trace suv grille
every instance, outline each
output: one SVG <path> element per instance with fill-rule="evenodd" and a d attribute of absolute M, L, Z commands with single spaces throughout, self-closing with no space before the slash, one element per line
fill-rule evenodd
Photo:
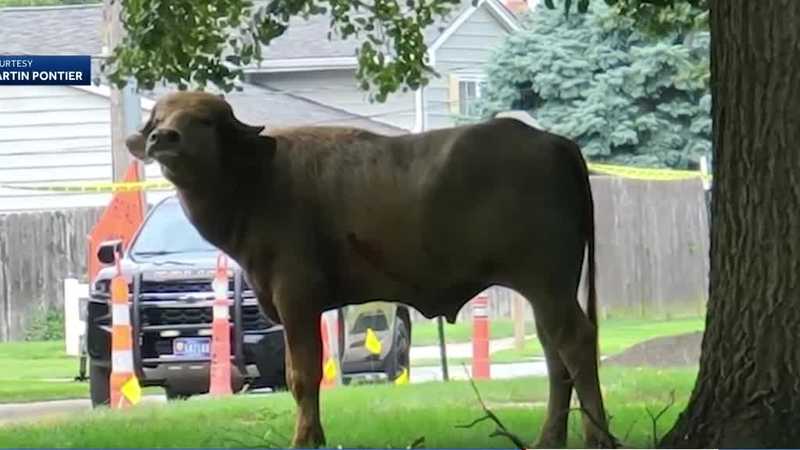
<path fill-rule="evenodd" d="M 211 324 L 213 319 L 212 307 L 199 307 L 197 308 L 144 308 L 141 312 L 141 320 L 143 326 L 160 325 L 205 324 Z M 245 331 L 254 331 L 269 328 L 273 323 L 261 313 L 260 308 L 256 305 L 242 305 L 242 326 Z M 229 312 L 231 319 L 234 314 L 234 310 L 232 306 Z"/>
<path fill-rule="evenodd" d="M 271 327 L 272 323 L 261 311 L 257 305 L 249 306 L 251 305 L 242 306 L 242 316 L 243 328 L 248 331 L 251 330 L 265 329 Z"/>
<path fill-rule="evenodd" d="M 142 281 L 140 287 L 140 293 L 145 294 L 159 294 L 203 292 L 209 292 L 213 290 L 211 280 L 206 281 Z M 98 280 L 95 285 L 96 290 L 102 295 L 109 293 L 111 280 L 105 279 L 103 280 Z M 252 289 L 244 279 L 242 281 L 242 291 L 248 291 Z M 229 280 L 229 290 L 234 292 L 234 280 Z M 129 292 L 133 293 L 133 284 L 129 283 L 128 288 Z"/>
<path fill-rule="evenodd" d="M 143 281 L 140 286 L 140 293 L 182 293 L 203 292 L 207 292 L 211 290 L 211 282 L 163 282 Z"/>
<path fill-rule="evenodd" d="M 144 294 L 152 293 L 156 294 L 169 293 L 181 293 L 204 292 L 209 292 L 213 290 L 211 280 L 205 280 L 203 281 L 142 281 L 140 287 L 140 292 Z M 242 290 L 247 292 L 251 288 L 243 278 L 242 286 Z M 229 280 L 229 290 L 234 291 L 234 280 Z"/>
<path fill-rule="evenodd" d="M 141 311 L 141 318 L 143 326 L 160 325 L 175 325 L 212 323 L 212 308 L 147 308 Z"/>

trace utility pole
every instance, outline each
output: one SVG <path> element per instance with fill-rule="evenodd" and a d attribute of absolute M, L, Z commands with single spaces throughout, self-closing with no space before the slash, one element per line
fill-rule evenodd
<path fill-rule="evenodd" d="M 140 127 L 142 121 L 140 99 L 133 79 L 129 79 L 125 88 L 119 89 L 111 84 L 110 88 L 111 136 L 112 166 L 112 175 L 115 182 L 122 181 L 130 164 L 135 160 L 129 153 L 125 144 L 126 137 Z M 124 28 L 120 19 L 120 14 L 122 10 L 122 0 L 104 0 L 104 40 L 103 57 L 109 57 L 113 50 L 122 40 L 124 33 Z M 140 163 L 139 168 L 139 179 L 143 180 L 143 171 Z"/>
<path fill-rule="evenodd" d="M 515 350 L 520 351 L 524 349 L 525 323 L 525 303 L 526 301 L 524 297 L 513 290 L 511 294 L 512 308 L 512 315 L 514 339 L 513 341 Z"/>
<path fill-rule="evenodd" d="M 444 327 L 444 322 L 442 316 L 437 316 L 437 325 L 440 351 L 441 367 L 444 381 L 449 381 L 449 374 L 446 347 L 446 343 Z M 419 132 L 423 132 L 427 130 L 426 102 L 425 99 L 425 86 L 419 86 L 419 107 L 418 111 L 420 115 L 419 119 Z"/>
<path fill-rule="evenodd" d="M 446 343 L 444 331 L 444 325 L 442 316 L 437 316 L 437 324 L 439 341 L 440 351 L 441 365 L 443 377 L 444 382 L 449 380 L 449 374 L 447 357 L 446 348 Z"/>

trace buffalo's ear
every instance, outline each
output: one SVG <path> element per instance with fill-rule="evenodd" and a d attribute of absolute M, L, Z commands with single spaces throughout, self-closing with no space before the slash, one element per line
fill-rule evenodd
<path fill-rule="evenodd" d="M 271 161 L 276 149 L 276 142 L 273 137 L 260 134 L 264 131 L 264 126 L 254 126 L 246 124 L 238 120 L 232 114 L 222 127 L 223 157 L 237 169 L 251 165 L 260 166 Z"/>

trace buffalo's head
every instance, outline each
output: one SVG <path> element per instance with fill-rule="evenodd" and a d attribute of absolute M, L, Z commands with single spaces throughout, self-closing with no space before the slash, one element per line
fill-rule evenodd
<path fill-rule="evenodd" d="M 156 161 L 160 164 L 165 177 L 182 189 L 201 185 L 209 185 L 260 167 L 266 158 L 271 157 L 275 149 L 275 139 L 261 134 L 265 127 L 248 125 L 235 118 L 231 107 L 222 97 L 202 92 L 177 92 L 161 98 L 156 104 L 147 123 L 139 131 L 126 138 L 126 144 L 132 155 L 145 162 Z"/>

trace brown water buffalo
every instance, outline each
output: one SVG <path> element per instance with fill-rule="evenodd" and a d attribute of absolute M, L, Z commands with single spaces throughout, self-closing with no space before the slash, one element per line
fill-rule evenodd
<path fill-rule="evenodd" d="M 318 409 L 321 368 L 320 314 L 326 309 L 380 299 L 410 304 L 428 317 L 443 315 L 452 323 L 461 307 L 475 295 L 493 284 L 511 287 L 526 296 L 533 306 L 538 333 L 546 354 L 551 388 L 547 415 L 538 446 L 564 446 L 573 385 L 584 409 L 586 445 L 613 445 L 606 431 L 606 419 L 598 380 L 593 205 L 586 164 L 576 143 L 509 118 L 497 118 L 478 124 L 391 137 L 356 129 L 332 127 L 302 127 L 264 133 L 264 127 L 246 125 L 236 119 L 229 104 L 218 96 L 190 91 L 168 95 L 158 101 L 147 124 L 126 143 L 137 159 L 158 161 L 166 177 L 175 184 L 185 212 L 202 235 L 242 264 L 266 314 L 285 325 L 287 380 L 298 408 L 293 446 L 318 446 L 326 443 Z M 588 251 L 588 301 L 585 315 L 578 302 L 577 294 L 586 247 Z"/>

